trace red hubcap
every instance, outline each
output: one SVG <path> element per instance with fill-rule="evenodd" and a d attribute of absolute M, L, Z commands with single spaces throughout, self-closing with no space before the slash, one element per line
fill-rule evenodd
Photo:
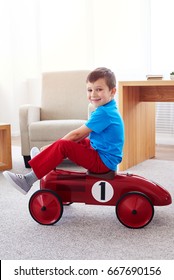
<path fill-rule="evenodd" d="M 30 200 L 29 204 L 29 208 L 31 216 L 39 223 L 45 225 L 50 225 L 55 223 L 61 218 L 63 210 L 62 204 L 58 196 L 54 193 L 50 191 L 44 190 L 40 190 L 33 194 L 33 195 Z"/>
<path fill-rule="evenodd" d="M 121 223 L 128 227 L 133 228 L 140 228 L 145 226 L 152 220 L 154 212 L 154 209 L 152 204 L 148 197 L 146 195 L 139 193 L 129 193 L 125 195 L 118 201 L 116 209 L 116 213 L 118 218 Z"/>

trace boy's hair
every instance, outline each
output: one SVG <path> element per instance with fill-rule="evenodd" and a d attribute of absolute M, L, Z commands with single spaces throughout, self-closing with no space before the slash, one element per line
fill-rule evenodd
<path fill-rule="evenodd" d="M 98 68 L 97 68 L 91 72 L 89 74 L 87 77 L 86 82 L 90 82 L 92 83 L 96 81 L 101 78 L 104 78 L 108 87 L 109 87 L 109 90 L 114 89 L 112 88 L 116 87 L 116 79 L 115 74 L 109 69 L 104 67 L 100 67 Z"/>

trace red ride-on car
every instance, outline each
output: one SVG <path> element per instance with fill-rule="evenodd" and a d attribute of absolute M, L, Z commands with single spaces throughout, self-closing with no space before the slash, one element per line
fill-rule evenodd
<path fill-rule="evenodd" d="M 52 171 L 40 181 L 40 190 L 36 191 L 31 197 L 29 203 L 29 211 L 34 220 L 43 225 L 52 225 L 59 221 L 63 213 L 63 206 L 73 203 L 82 203 L 94 205 L 115 206 L 117 219 L 125 226 L 131 228 L 142 228 L 151 222 L 154 214 L 154 206 L 162 206 L 172 204 L 172 199 L 170 193 L 161 186 L 143 177 L 137 175 L 126 173 L 119 173 L 115 174 L 113 171 L 103 174 L 95 174 L 87 172 L 80 172 L 68 171 L 56 169 Z"/>

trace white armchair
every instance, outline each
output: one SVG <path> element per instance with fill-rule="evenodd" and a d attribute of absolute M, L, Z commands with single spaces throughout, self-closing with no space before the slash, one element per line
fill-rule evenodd
<path fill-rule="evenodd" d="M 29 168 L 28 162 L 30 159 L 30 151 L 33 146 L 40 148 L 45 145 L 49 144 L 62 137 L 70 131 L 84 124 L 88 117 L 88 102 L 86 96 L 86 78 L 89 72 L 89 71 L 84 70 L 82 71 L 69 71 L 57 72 L 43 73 L 42 80 L 42 89 L 41 106 L 37 107 L 30 104 L 22 105 L 19 110 L 20 129 L 21 141 L 21 152 L 24 158 L 25 166 Z"/>

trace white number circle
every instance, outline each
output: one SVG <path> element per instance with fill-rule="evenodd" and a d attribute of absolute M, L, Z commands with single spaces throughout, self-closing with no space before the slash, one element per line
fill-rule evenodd
<path fill-rule="evenodd" d="M 105 181 L 97 181 L 92 187 L 92 195 L 96 201 L 102 202 L 104 203 L 108 201 L 113 197 L 114 191 L 112 186 L 109 182 Z"/>

